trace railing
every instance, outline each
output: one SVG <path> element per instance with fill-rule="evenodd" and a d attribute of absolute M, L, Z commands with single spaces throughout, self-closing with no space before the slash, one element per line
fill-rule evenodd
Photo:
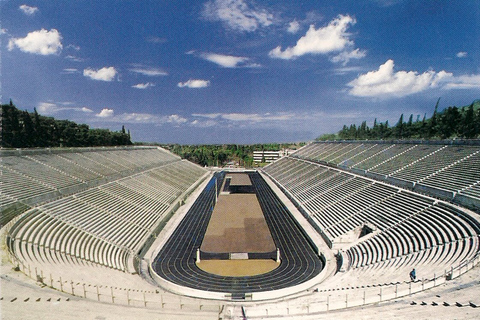
<path fill-rule="evenodd" d="M 156 290 L 144 290 L 132 288 L 124 288 L 98 284 L 90 284 L 86 282 L 79 282 L 57 275 L 50 273 L 45 273 L 38 267 L 34 267 L 24 263 L 18 259 L 7 250 L 5 250 L 11 263 L 14 265 L 15 270 L 23 273 L 27 276 L 41 284 L 64 293 L 83 298 L 100 302 L 140 307 L 176 310 L 201 311 L 208 311 L 218 313 L 222 310 L 222 303 L 215 304 L 208 301 L 172 295 L 165 292 L 162 293 L 160 287 Z"/>
<path fill-rule="evenodd" d="M 368 305 L 394 299 L 408 296 L 444 284 L 449 281 L 460 276 L 470 270 L 480 262 L 480 256 L 478 253 L 474 258 L 468 261 L 452 267 L 443 274 L 439 275 L 434 274 L 432 278 L 426 278 L 415 281 L 405 282 L 399 282 L 380 285 L 368 285 L 357 287 L 322 290 L 315 289 L 308 295 L 298 298 L 287 300 L 283 303 L 279 304 L 271 304 L 244 306 L 244 311 L 248 319 L 267 317 L 284 316 L 300 316 L 320 314 L 328 311 Z"/>

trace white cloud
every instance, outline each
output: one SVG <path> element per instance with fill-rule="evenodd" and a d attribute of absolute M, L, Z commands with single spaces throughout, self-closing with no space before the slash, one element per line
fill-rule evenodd
<path fill-rule="evenodd" d="M 72 49 L 76 51 L 79 51 L 81 49 L 80 46 L 74 45 L 75 44 L 71 44 L 67 45 L 66 49 Z"/>
<path fill-rule="evenodd" d="M 75 68 L 65 68 L 64 70 L 63 68 L 63 73 L 66 74 L 72 74 L 79 73 L 79 70 Z"/>
<path fill-rule="evenodd" d="M 460 51 L 462 52 L 459 52 L 455 55 L 459 58 L 463 58 L 466 57 L 468 53 L 466 52 Z"/>
<path fill-rule="evenodd" d="M 232 29 L 238 31 L 242 31 L 251 32 L 256 30 L 260 27 L 265 27 L 270 26 L 273 22 L 273 15 L 266 10 L 257 8 L 254 6 L 249 5 L 243 0 L 212 0 L 205 3 L 203 13 L 202 13 L 205 18 L 212 21 L 218 21 L 222 22 Z"/>
<path fill-rule="evenodd" d="M 95 121 L 99 122 L 122 123 L 150 124 L 160 125 L 167 124 L 171 124 L 175 126 L 178 126 L 188 122 L 188 119 L 176 114 L 168 115 L 158 115 L 146 113 L 123 113 L 115 116 L 113 109 L 103 109 L 98 115 L 97 113 Z"/>
<path fill-rule="evenodd" d="M 65 59 L 75 62 L 83 62 L 84 60 L 84 59 L 71 55 L 67 55 L 66 57 L 65 55 Z"/>
<path fill-rule="evenodd" d="M 149 43 L 161 44 L 167 42 L 167 39 L 158 37 L 156 36 L 149 36 L 151 37 L 147 37 L 146 41 L 151 42 Z"/>
<path fill-rule="evenodd" d="M 288 32 L 294 34 L 298 32 L 300 28 L 300 23 L 298 21 L 294 20 L 295 21 L 290 22 L 287 29 Z"/>
<path fill-rule="evenodd" d="M 169 123 L 178 124 L 182 124 L 187 122 L 188 120 L 185 118 L 176 114 L 174 114 L 166 117 L 166 121 Z"/>
<path fill-rule="evenodd" d="M 113 81 L 118 72 L 117 71 L 114 67 L 103 67 L 103 68 L 96 70 L 90 68 L 84 69 L 83 74 L 84 76 L 89 78 L 93 80 L 106 81 Z"/>
<path fill-rule="evenodd" d="M 445 84 L 444 89 L 480 89 L 480 75 L 461 75 L 463 76 L 451 77 L 448 82 L 448 83 Z"/>
<path fill-rule="evenodd" d="M 31 15 L 35 14 L 38 10 L 38 8 L 36 7 L 34 7 L 23 4 L 24 5 L 20 5 L 19 8 L 23 13 L 27 15 Z"/>
<path fill-rule="evenodd" d="M 218 113 L 196 114 L 192 114 L 192 116 L 197 117 L 220 120 L 225 120 L 235 122 L 261 122 L 282 121 L 286 121 L 290 120 L 296 116 L 290 112 L 279 112 L 274 114 L 268 113 L 261 114 L 257 113 Z"/>
<path fill-rule="evenodd" d="M 0 35 L 7 34 L 8 34 L 8 30 L 4 28 L 1 28 L 0 31 Z"/>
<path fill-rule="evenodd" d="M 103 108 L 100 113 L 96 114 L 97 117 L 102 118 L 110 118 L 114 116 L 114 111 L 113 109 Z"/>
<path fill-rule="evenodd" d="M 155 86 L 155 84 L 153 83 L 148 82 L 146 83 L 140 83 L 132 86 L 132 88 L 141 89 L 147 89 L 147 88 Z"/>
<path fill-rule="evenodd" d="M 353 41 L 349 39 L 349 34 L 346 32 L 349 26 L 353 25 L 356 23 L 355 19 L 347 15 L 339 15 L 336 19 L 332 20 L 327 26 L 316 29 L 314 25 L 310 25 L 310 27 L 306 34 L 298 40 L 295 46 L 289 47 L 282 51 L 281 45 L 270 51 L 269 55 L 273 58 L 289 59 L 293 59 L 306 54 L 326 54 L 334 52 L 339 52 L 348 49 L 354 45 Z"/>
<path fill-rule="evenodd" d="M 389 96 L 401 97 L 423 91 L 429 88 L 436 87 L 442 82 L 448 81 L 453 75 L 444 71 L 437 72 L 429 71 L 420 74 L 416 71 L 402 71 L 394 72 L 394 60 L 388 60 L 376 70 L 359 76 L 348 84 L 351 88 L 349 92 L 351 95 L 365 97 L 391 97 Z"/>
<path fill-rule="evenodd" d="M 184 82 L 180 82 L 178 83 L 178 87 L 183 88 L 183 87 L 194 88 L 204 88 L 209 86 L 210 85 L 210 81 L 209 80 L 193 79 L 189 79 L 188 81 Z"/>
<path fill-rule="evenodd" d="M 331 58 L 331 61 L 336 63 L 341 62 L 344 66 L 352 59 L 360 59 L 365 57 L 366 55 L 366 51 L 362 50 L 361 50 L 357 48 L 357 49 L 350 51 L 343 51 L 341 52 L 337 55 Z"/>
<path fill-rule="evenodd" d="M 234 68 L 244 63 L 249 60 L 249 58 L 236 56 L 218 54 L 214 53 L 202 53 L 201 56 L 204 59 L 211 62 L 215 63 L 220 66 L 226 68 Z"/>
<path fill-rule="evenodd" d="M 169 74 L 168 73 L 161 69 L 153 67 L 147 67 L 139 64 L 135 64 L 133 68 L 129 69 L 129 71 L 143 75 L 148 76 L 166 76 Z"/>
<path fill-rule="evenodd" d="M 213 120 L 200 120 L 196 119 L 190 123 L 190 125 L 195 127 L 202 128 L 208 128 L 216 126 L 218 126 L 218 122 Z"/>
<path fill-rule="evenodd" d="M 205 118 L 214 119 L 219 117 L 223 114 L 221 113 L 211 113 L 207 114 L 192 114 L 192 116 L 197 117 L 201 117 Z"/>
<path fill-rule="evenodd" d="M 372 0 L 375 2 L 380 6 L 383 7 L 388 7 L 393 6 L 400 3 L 404 2 L 404 0 Z"/>
<path fill-rule="evenodd" d="M 27 34 L 26 38 L 10 38 L 8 45 L 8 50 L 11 51 L 16 47 L 24 52 L 36 54 L 43 55 L 59 54 L 63 47 L 61 42 L 62 38 L 61 34 L 55 29 L 48 31 L 44 29 L 34 31 Z"/>
<path fill-rule="evenodd" d="M 41 114 L 51 115 L 57 113 L 61 111 L 74 111 L 79 112 L 90 113 L 94 111 L 86 107 L 67 107 L 73 103 L 66 102 L 62 103 L 44 102 L 40 102 L 37 107 L 38 112 Z"/>
<path fill-rule="evenodd" d="M 335 69 L 335 74 L 342 75 L 351 72 L 356 72 L 358 73 L 361 69 L 360 67 L 356 66 L 354 67 L 343 67 Z"/>

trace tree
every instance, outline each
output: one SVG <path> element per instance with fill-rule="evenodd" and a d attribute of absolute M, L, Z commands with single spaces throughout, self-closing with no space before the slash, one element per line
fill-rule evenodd
<path fill-rule="evenodd" d="M 459 129 L 461 136 L 467 138 L 467 139 L 474 138 L 476 135 L 475 121 L 474 104 L 472 103 L 464 113 L 461 124 L 461 128 Z"/>
<path fill-rule="evenodd" d="M 440 100 L 440 98 L 439 97 L 435 106 L 434 112 L 431 118 L 430 119 L 428 126 L 428 137 L 430 138 L 435 136 L 436 134 L 437 136 L 438 130 L 437 125 L 438 107 Z"/>
<path fill-rule="evenodd" d="M 404 128 L 405 126 L 403 118 L 403 113 L 402 113 L 399 119 L 399 120 L 396 125 L 394 131 L 394 136 L 397 138 L 402 139 L 404 132 Z"/>
<path fill-rule="evenodd" d="M 38 147 L 71 147 L 109 145 L 131 145 L 130 132 L 126 133 L 124 126 L 120 132 L 111 132 L 105 129 L 96 130 L 92 130 L 85 124 L 78 125 L 74 122 L 67 120 L 59 120 L 49 117 L 41 116 L 34 107 L 34 113 L 18 110 L 10 99 L 10 104 L 1 105 L 1 111 L 2 135 L 1 146 L 13 148 Z"/>
<path fill-rule="evenodd" d="M 33 121 L 30 115 L 27 111 L 23 111 L 22 114 L 23 127 L 22 130 L 22 138 L 23 146 L 21 147 L 34 147 L 35 145 L 35 130 Z"/>
<path fill-rule="evenodd" d="M 457 125 L 460 124 L 461 120 L 460 114 L 457 107 L 453 106 L 455 107 L 450 107 L 446 108 L 440 117 L 438 125 L 438 132 L 441 138 L 444 139 L 454 136 L 458 135 Z"/>

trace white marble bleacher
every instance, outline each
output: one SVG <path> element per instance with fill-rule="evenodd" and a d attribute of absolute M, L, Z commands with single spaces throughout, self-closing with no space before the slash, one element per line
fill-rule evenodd
<path fill-rule="evenodd" d="M 299 187 L 296 189 L 292 190 L 295 196 L 307 205 L 312 201 L 316 202 L 318 192 L 324 191 L 331 185 L 336 183 L 340 183 L 342 177 L 338 178 L 339 172 L 331 169 L 323 168 L 318 170 L 313 179 L 307 180 L 303 188 Z"/>
<path fill-rule="evenodd" d="M 0 179 L 2 187 L 2 194 L 18 201 L 27 200 L 39 196 L 51 193 L 55 193 L 56 189 L 40 180 L 24 174 L 12 168 L 6 166 L 0 165 L 1 172 Z"/>
<path fill-rule="evenodd" d="M 304 183 L 304 181 L 308 181 L 310 179 L 315 176 L 315 171 L 316 173 L 317 168 L 315 165 L 308 163 L 304 163 L 306 164 L 299 168 L 297 173 L 291 177 L 291 179 L 286 180 L 284 186 L 287 188 L 293 189 Z"/>
<path fill-rule="evenodd" d="M 351 262 L 350 269 L 335 280 L 334 277 L 326 283 L 331 282 L 333 287 L 340 286 L 347 280 L 361 285 L 363 276 L 368 284 L 373 278 L 382 281 L 388 279 L 408 279 L 408 272 L 414 267 L 439 275 L 450 268 L 470 259 L 478 252 L 480 229 L 476 220 L 468 221 L 468 215 L 461 210 L 428 197 L 360 177 L 349 179 L 347 174 L 342 175 L 334 169 L 318 164 L 308 163 L 308 154 L 315 158 L 311 160 L 327 159 L 334 163 L 340 159 L 340 165 L 349 163 L 351 167 L 376 168 L 379 173 L 394 175 L 403 171 L 414 173 L 414 166 L 427 170 L 417 175 L 424 178 L 428 172 L 445 171 L 451 167 L 457 168 L 453 176 L 460 175 L 467 175 L 472 184 L 461 191 L 477 188 L 479 183 L 475 181 L 476 174 L 465 165 L 460 169 L 460 165 L 468 155 L 470 166 L 478 168 L 475 151 L 477 147 L 406 145 L 378 145 L 368 148 L 357 147 L 360 155 L 348 157 L 355 152 L 331 147 L 329 143 L 309 145 L 309 152 L 298 155 L 296 153 L 280 162 L 269 165 L 264 170 L 275 179 L 298 201 L 324 233 L 334 242 L 344 234 L 365 223 L 377 230 L 374 235 L 348 249 L 346 254 Z M 322 169 L 308 171 L 315 176 L 303 181 L 291 173 L 296 171 L 292 166 L 293 159 L 297 159 L 297 170 L 305 172 L 307 165 L 314 165 Z M 325 150 L 336 151 L 336 157 L 328 157 Z M 285 175 L 284 168 L 288 168 L 289 173 Z M 429 167 L 428 162 L 436 162 Z M 365 183 L 356 183 L 358 179 Z M 398 272 L 403 274 L 400 278 Z"/>
<path fill-rule="evenodd" d="M 459 194 L 465 195 L 473 198 L 480 199 L 480 183 L 477 183 L 470 187 L 468 187 L 459 191 Z"/>
<path fill-rule="evenodd" d="M 345 145 L 341 143 L 331 142 L 326 143 L 314 143 L 310 144 L 305 147 L 306 151 L 303 150 L 303 148 L 296 152 L 295 151 L 295 155 L 301 158 L 308 159 L 316 161 L 322 161 L 332 153 L 337 152 L 345 147 Z"/>
<path fill-rule="evenodd" d="M 286 183 L 294 179 L 294 177 L 295 177 L 300 174 L 304 166 L 299 167 L 295 160 L 289 159 L 286 160 L 288 161 L 283 167 L 281 173 L 278 174 L 278 177 L 279 181 L 285 181 L 285 184 Z"/>
<path fill-rule="evenodd" d="M 327 153 L 323 153 L 320 159 L 319 157 L 319 161 L 320 160 L 331 163 L 335 163 L 336 162 L 332 161 L 334 159 L 341 156 L 350 151 L 357 148 L 360 144 L 356 143 L 338 143 Z"/>
<path fill-rule="evenodd" d="M 416 182 L 429 176 L 440 170 L 441 170 L 466 157 L 477 151 L 479 147 L 461 146 L 444 146 L 437 151 L 430 154 L 423 158 L 410 162 L 406 162 L 407 165 L 400 170 L 392 174 L 393 177 L 402 179 L 407 181 Z"/>
<path fill-rule="evenodd" d="M 453 164 L 445 169 L 419 181 L 420 184 L 455 192 L 459 191 L 479 183 L 480 181 L 480 150 L 471 155 Z"/>
<path fill-rule="evenodd" d="M 63 172 L 55 169 L 40 162 L 23 156 L 11 156 L 7 157 L 1 157 L 2 165 L 10 170 L 29 178 L 53 189 L 57 190 L 66 187 L 82 183 L 82 181 Z"/>
<path fill-rule="evenodd" d="M 375 158 L 379 154 L 386 152 L 395 146 L 391 144 L 370 144 L 372 145 L 362 152 L 359 153 L 344 161 L 339 164 L 342 167 L 351 168 L 355 168 L 361 170 L 366 170 L 361 164 L 365 162 L 369 163 L 370 159 Z M 370 165 L 366 165 L 365 167 L 370 167 Z"/>
<path fill-rule="evenodd" d="M 473 226 L 453 213 L 450 206 L 443 204 L 432 206 L 389 229 L 347 250 L 347 255 L 352 258 L 350 268 L 360 268 L 386 260 L 397 259 L 403 256 L 417 254 L 416 259 L 403 259 L 403 263 L 410 260 L 409 264 L 422 265 L 420 264 L 437 265 L 447 269 L 452 263 L 460 263 L 476 254 L 478 247 L 478 235 Z M 378 248 L 382 248 L 386 245 L 391 248 L 385 251 L 393 253 L 392 255 L 378 255 Z M 388 241 L 384 239 L 393 239 L 396 241 Z M 434 254 L 426 254 L 429 250 Z"/>
<path fill-rule="evenodd" d="M 389 159 L 381 164 L 369 170 L 370 171 L 387 176 L 392 174 L 419 160 L 445 147 L 438 145 L 409 145 L 412 146 L 401 153 L 394 156 Z"/>
<path fill-rule="evenodd" d="M 56 170 L 66 169 L 65 165 L 70 163 L 74 166 L 90 166 L 84 172 L 83 179 L 95 179 L 107 172 L 114 174 L 120 172 L 129 176 L 53 201 L 44 203 L 29 211 L 16 222 L 11 230 L 15 243 L 12 249 L 19 259 L 25 263 L 52 269 L 55 264 L 90 265 L 99 265 L 124 271 L 132 272 L 129 261 L 134 258 L 134 254 L 147 238 L 173 202 L 205 173 L 205 169 L 156 148 L 144 149 L 96 151 L 85 152 L 85 157 L 82 152 L 70 153 L 64 157 L 59 154 L 47 154 L 35 155 L 36 159 L 25 159 L 48 169 L 58 161 L 61 168 Z M 22 179 L 16 179 L 16 176 L 24 177 L 9 167 L 5 168 L 12 177 L 12 191 L 20 186 Z M 48 185 L 40 184 L 39 195 L 51 189 Z M 135 158 L 142 158 L 138 161 L 144 171 L 138 167 L 134 167 Z M 25 184 L 34 177 L 25 177 Z M 101 160 L 104 166 L 97 165 Z M 99 172 L 92 170 L 100 167 Z"/>
<path fill-rule="evenodd" d="M 378 227 L 378 219 L 370 218 L 370 214 L 377 216 L 381 204 L 390 198 L 394 197 L 398 190 L 388 186 L 376 183 L 368 187 L 355 193 L 350 196 L 343 199 L 336 204 L 328 207 L 318 213 L 318 216 L 328 217 L 332 222 L 325 226 L 325 230 L 335 238 L 366 223 L 371 223 Z"/>
<path fill-rule="evenodd" d="M 130 169 L 126 166 L 121 164 L 121 162 L 115 155 L 111 153 L 107 153 L 107 151 L 91 151 L 89 152 L 80 152 L 81 156 L 87 158 L 92 161 L 99 164 L 96 168 L 101 174 L 106 175 L 112 175 L 116 173 L 119 173 L 128 171 Z"/>
<path fill-rule="evenodd" d="M 311 143 L 296 151 L 295 154 L 297 157 L 304 158 L 312 159 L 313 155 L 317 153 L 322 152 L 322 148 L 324 148 L 330 145 L 326 143 L 319 147 L 315 143 Z"/>
<path fill-rule="evenodd" d="M 394 144 L 388 148 L 376 154 L 370 158 L 356 165 L 355 164 L 355 168 L 362 169 L 384 175 L 388 175 L 392 169 L 390 166 L 391 161 L 412 149 L 416 147 L 416 145 L 406 144 Z"/>
<path fill-rule="evenodd" d="M 276 164 L 273 166 L 268 166 L 264 167 L 265 172 L 267 172 L 271 174 L 275 174 L 279 172 L 283 172 L 285 169 L 285 168 L 290 166 L 291 165 L 295 164 L 295 162 L 289 157 L 283 157 L 273 162 Z"/>
<path fill-rule="evenodd" d="M 60 168 L 64 171 L 81 179 L 85 181 L 88 181 L 97 179 L 102 178 L 110 174 L 114 174 L 114 172 L 108 172 L 106 175 L 100 172 L 99 168 L 103 168 L 101 164 L 95 162 L 83 156 L 82 157 L 82 153 L 65 153 L 61 154 L 57 154 L 49 159 L 55 167 Z"/>
<path fill-rule="evenodd" d="M 344 163 L 342 164 L 348 163 L 349 159 L 353 158 L 355 156 L 359 155 L 363 153 L 373 146 L 373 144 L 356 143 L 351 145 L 351 147 L 345 150 L 341 153 L 336 154 L 333 156 L 329 158 L 328 162 L 333 163 L 338 165 L 342 163 Z"/>

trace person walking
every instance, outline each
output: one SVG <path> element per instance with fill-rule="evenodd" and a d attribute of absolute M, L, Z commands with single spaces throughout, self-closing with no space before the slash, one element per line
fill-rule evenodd
<path fill-rule="evenodd" d="M 415 268 L 410 272 L 409 276 L 410 274 L 410 277 L 411 281 L 415 281 L 416 279 L 416 272 Z"/>

